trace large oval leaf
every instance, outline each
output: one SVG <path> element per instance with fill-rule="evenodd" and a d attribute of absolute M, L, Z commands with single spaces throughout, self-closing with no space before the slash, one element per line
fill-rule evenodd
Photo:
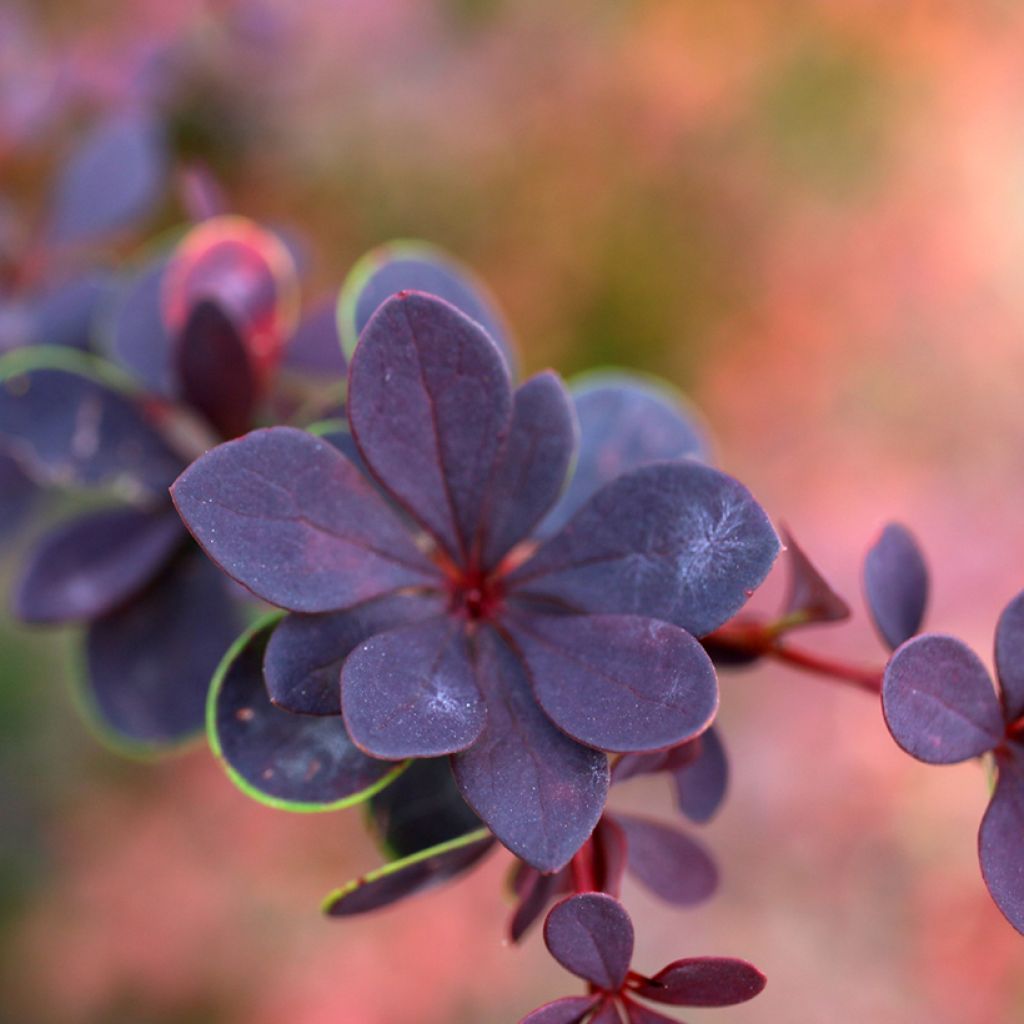
<path fill-rule="evenodd" d="M 619 901 L 605 894 L 588 893 L 569 897 L 555 906 L 548 915 L 544 928 L 545 943 L 554 958 L 571 973 L 606 991 L 618 991 L 625 981 L 632 957 L 634 941 L 633 925 L 625 909 Z"/>

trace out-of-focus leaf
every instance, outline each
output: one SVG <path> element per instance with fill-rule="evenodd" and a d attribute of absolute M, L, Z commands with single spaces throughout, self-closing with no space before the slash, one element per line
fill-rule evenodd
<path fill-rule="evenodd" d="M 938 634 L 925 634 L 908 641 L 897 650 L 886 667 L 882 691 L 883 710 L 888 727 L 899 746 L 917 759 L 934 764 L 956 763 L 982 754 L 1000 744 L 1004 733 L 1002 711 L 986 667 L 968 646 L 954 637 Z"/>
<path fill-rule="evenodd" d="M 613 766 L 612 773 L 613 784 L 641 775 L 673 771 L 688 765 L 699 756 L 703 735 L 676 746 L 647 753 L 625 754 L 618 758 Z"/>
<path fill-rule="evenodd" d="M 721 957 L 699 957 L 674 961 L 636 989 L 636 995 L 664 1004 L 697 1007 L 718 1007 L 734 1005 L 748 1001 L 758 995 L 765 988 L 766 978 L 757 968 L 743 960 Z"/>
<path fill-rule="evenodd" d="M 349 461 L 326 441 L 294 428 L 279 427 L 255 431 L 212 449 L 190 466 L 173 485 L 172 495 L 182 519 L 210 557 L 230 575 L 260 597 L 280 607 L 307 613 L 340 610 L 408 586 L 419 586 L 437 580 L 436 571 L 415 546 L 407 530 Z"/>
<path fill-rule="evenodd" d="M 76 276 L 48 290 L 36 299 L 34 305 L 35 335 L 36 343 L 86 349 L 90 347 L 100 316 L 113 298 L 114 288 L 111 276 L 103 272 L 90 271 Z"/>
<path fill-rule="evenodd" d="M 266 643 L 279 617 L 275 614 L 260 621 L 232 646 L 218 667 L 211 686 L 207 708 L 207 728 L 212 750 L 222 760 L 231 779 L 249 796 L 271 806 L 294 811 L 329 811 L 367 800 L 404 767 L 366 757 L 353 744 L 340 717 L 313 717 L 293 714 L 271 705 L 264 685 L 262 667 Z"/>
<path fill-rule="evenodd" d="M 486 707 L 479 691 L 464 629 L 447 615 L 373 635 L 350 654 L 342 669 L 342 711 L 353 742 L 372 756 L 387 759 L 437 756 L 465 749 L 479 738 L 486 722 Z"/>
<path fill-rule="evenodd" d="M 336 305 L 332 298 L 318 303 L 301 319 L 284 352 L 283 361 L 287 368 L 300 372 L 317 376 L 343 379 L 347 371 L 347 362 L 341 344 L 337 326 Z"/>
<path fill-rule="evenodd" d="M 979 830 L 979 855 L 983 877 L 995 903 L 1015 929 L 1024 935 L 1024 751 L 1019 743 L 1010 743 L 1005 753 L 997 753 L 998 775 L 997 785 Z"/>
<path fill-rule="evenodd" d="M 25 520 L 39 494 L 37 486 L 23 471 L 17 461 L 0 451 L 0 545 L 15 533 Z"/>
<path fill-rule="evenodd" d="M 518 1024 L 580 1024 L 602 999 L 600 993 L 589 996 L 579 996 L 565 997 L 548 1003 L 533 1011 L 521 1020 Z"/>
<path fill-rule="evenodd" d="M 589 837 L 603 810 L 609 783 L 607 759 L 602 753 L 582 747 L 557 729 L 537 705 L 520 662 L 493 630 L 485 629 L 476 634 L 476 673 L 487 706 L 487 719 L 482 735 L 468 750 L 453 757 L 454 776 L 466 800 L 507 848 L 540 871 L 552 872 L 563 867 Z"/>
<path fill-rule="evenodd" d="M 864 587 L 869 610 L 880 636 L 892 650 L 919 632 L 923 621 L 928 596 L 929 582 L 927 566 L 917 541 L 907 528 L 896 522 L 886 526 L 876 543 L 869 549 L 864 562 Z"/>
<path fill-rule="evenodd" d="M 1005 718 L 1008 723 L 1013 723 L 1024 714 L 1024 591 L 1015 597 L 1004 609 L 997 624 L 995 639 L 995 660 Z"/>
<path fill-rule="evenodd" d="M 643 751 L 672 746 L 695 736 L 708 726 L 718 707 L 718 687 L 713 667 L 702 647 L 688 633 L 666 622 L 626 615 L 547 616 L 520 613 L 507 621 L 511 636 L 526 665 L 535 694 L 544 710 L 559 727 L 580 742 L 607 751 Z"/>
<path fill-rule="evenodd" d="M 535 869 L 526 867 L 521 877 L 525 878 L 519 897 L 519 902 L 509 924 L 509 937 L 513 943 L 519 943 L 528 931 L 553 900 L 571 890 L 571 875 L 568 869 L 552 874 L 543 874 Z"/>
<path fill-rule="evenodd" d="M 596 888 L 619 899 L 622 881 L 628 864 L 629 856 L 627 836 L 619 821 L 605 813 L 598 824 L 593 834 L 594 865 Z"/>
<path fill-rule="evenodd" d="M 725 474 L 693 461 L 682 460 L 646 466 L 618 477 L 592 497 L 561 532 L 544 544 L 534 557 L 509 576 L 509 586 L 525 593 L 564 603 L 578 611 L 641 615 L 674 623 L 698 637 L 712 631 L 737 612 L 767 574 L 779 550 L 779 540 L 764 511 L 742 484 Z"/>
<path fill-rule="evenodd" d="M 506 370 L 496 347 L 474 322 L 443 301 L 411 292 L 391 299 L 373 315 L 351 360 L 348 409 L 352 431 L 371 470 L 390 492 L 458 562 L 464 563 L 477 532 L 491 469 L 510 419 L 512 399 Z"/>
<path fill-rule="evenodd" d="M 569 897 L 556 905 L 549 913 L 544 926 L 545 942 L 552 956 L 571 973 L 606 991 L 616 991 L 624 984 L 633 954 L 634 930 L 629 916 L 619 901 L 605 894 L 587 893 Z"/>
<path fill-rule="evenodd" d="M 717 727 L 712 726 L 700 736 L 697 756 L 693 760 L 674 766 L 671 770 L 679 809 L 693 822 L 703 824 L 711 820 L 720 808 L 728 789 L 729 768 L 727 755 Z"/>
<path fill-rule="evenodd" d="M 542 533 L 550 535 L 560 530 L 585 503 L 603 486 L 624 473 L 654 462 L 686 457 L 709 461 L 710 453 L 705 428 L 683 397 L 661 382 L 633 373 L 611 370 L 588 373 L 573 381 L 570 387 L 580 428 L 579 453 L 570 483 L 560 502 L 543 523 Z"/>
<path fill-rule="evenodd" d="M 626 1003 L 626 1008 L 629 1024 L 679 1024 L 676 1018 L 670 1018 L 631 1000 Z"/>
<path fill-rule="evenodd" d="M 782 529 L 782 538 L 788 554 L 789 575 L 789 590 L 784 606 L 784 615 L 802 615 L 805 620 L 804 624 L 842 621 L 850 617 L 850 609 L 846 602 L 833 590 L 787 530 Z"/>

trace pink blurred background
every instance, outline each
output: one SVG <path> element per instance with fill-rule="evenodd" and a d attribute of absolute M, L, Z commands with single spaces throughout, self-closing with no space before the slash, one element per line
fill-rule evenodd
<path fill-rule="evenodd" d="M 134 0 L 16 5 L 0 1 L 0 192 L 30 199 L 40 166 L 64 144 L 65 125 L 45 115 L 62 88 L 102 101 L 143 89 L 168 52 L 187 67 L 175 86 L 184 133 L 201 140 L 239 211 L 304 232 L 317 287 L 335 287 L 362 251 L 393 236 L 422 236 L 449 248 L 483 273 L 515 324 L 528 372 L 550 365 L 568 374 L 604 362 L 660 373 L 685 389 L 712 421 L 721 465 L 745 481 L 856 607 L 854 623 L 824 631 L 808 643 L 871 664 L 884 659 L 859 600 L 859 560 L 884 521 L 898 517 L 918 531 L 935 572 L 929 626 L 961 635 L 987 657 L 997 612 L 1024 583 L 1024 12 L 1008 0 L 874 2 L 750 0 L 310 0 L 304 4 Z M 361 921 L 326 921 L 316 909 L 326 891 L 378 862 L 356 811 L 302 818 L 257 806 L 233 788 L 203 749 L 156 767 L 119 761 L 96 745 L 70 709 L 71 638 L 19 630 L 0 623 L 0 770 L 7 776 L 0 892 L 1 1018 L 49 1024 L 509 1024 L 541 1001 L 577 990 L 533 934 L 522 949 L 505 945 L 504 854 L 458 885 Z M 672 911 L 630 886 L 624 897 L 638 924 L 637 968 L 700 952 L 746 956 L 769 975 L 764 996 L 736 1010 L 687 1012 L 687 1021 L 756 1024 L 1007 1024 L 1024 1018 L 1024 943 L 987 899 L 974 848 L 988 783 L 978 767 L 924 768 L 890 741 L 874 698 L 780 668 L 723 675 L 722 727 L 733 758 L 733 792 L 718 820 L 703 831 L 724 872 L 720 896 L 698 911 Z M 624 785 L 615 802 L 669 814 L 669 791 L 657 780 Z M 755 603 L 771 608 L 783 585 L 774 578 Z"/>

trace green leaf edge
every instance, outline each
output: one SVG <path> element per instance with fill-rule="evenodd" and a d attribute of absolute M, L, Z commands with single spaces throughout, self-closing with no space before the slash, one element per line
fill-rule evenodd
<path fill-rule="evenodd" d="M 297 813 L 320 813 L 338 810 L 363 803 L 392 782 L 409 766 L 410 761 L 403 761 L 393 770 L 365 789 L 336 801 L 322 804 L 288 800 L 265 793 L 257 789 L 234 768 L 224 755 L 216 728 L 216 708 L 218 698 L 228 671 L 239 655 L 257 635 L 274 627 L 287 613 L 283 611 L 275 611 L 262 616 L 249 626 L 232 644 L 222 658 L 212 678 L 206 705 L 206 734 L 211 751 L 224 769 L 229 779 L 244 793 L 255 801 L 271 808 Z"/>
<path fill-rule="evenodd" d="M 0 357 L 0 381 L 6 381 L 18 376 L 41 370 L 56 370 L 83 376 L 123 394 L 134 395 L 141 393 L 140 385 L 125 371 L 101 356 L 57 345 L 32 345 L 14 349 Z"/>
<path fill-rule="evenodd" d="M 403 869 L 438 855 L 473 844 L 492 836 L 489 828 L 483 827 L 474 831 L 417 852 L 400 859 L 389 862 L 330 892 L 321 903 L 321 911 L 326 914 L 330 913 L 332 907 L 343 898 L 360 888 Z"/>

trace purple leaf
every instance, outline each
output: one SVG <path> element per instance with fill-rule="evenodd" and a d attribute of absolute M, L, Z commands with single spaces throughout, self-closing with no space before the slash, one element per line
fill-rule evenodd
<path fill-rule="evenodd" d="M 804 615 L 805 623 L 834 622 L 842 621 L 850 617 L 850 609 L 846 602 L 833 590 L 787 530 L 782 529 L 783 542 L 788 552 L 789 575 L 789 590 L 784 606 L 784 615 Z"/>
<path fill-rule="evenodd" d="M 757 968 L 743 960 L 720 957 L 699 957 L 674 961 L 635 990 L 637 996 L 668 1005 L 699 1007 L 718 1007 L 734 1005 L 748 1001 L 758 995 L 765 988 L 766 978 Z"/>
<path fill-rule="evenodd" d="M 171 510 L 148 511 L 130 507 L 117 507 L 76 517 L 45 535 L 28 559 L 17 586 L 14 601 L 15 613 L 22 621 L 34 623 L 57 623 L 90 620 L 109 612 L 144 587 L 187 540 L 180 523 Z"/>
<path fill-rule="evenodd" d="M 729 774 L 728 759 L 717 728 L 713 726 L 702 734 L 697 742 L 699 746 L 696 758 L 686 763 L 681 763 L 671 769 L 675 788 L 678 807 L 690 820 L 698 824 L 704 824 L 711 820 L 719 809 L 727 793 Z"/>
<path fill-rule="evenodd" d="M 519 661 L 494 631 L 484 628 L 476 634 L 476 670 L 487 709 L 487 722 L 481 735 L 471 748 L 453 757 L 454 774 L 464 798 L 508 849 L 539 870 L 550 872 L 562 868 L 589 837 L 602 812 L 609 784 L 607 757 L 574 742 L 557 729 L 537 705 Z"/>
<path fill-rule="evenodd" d="M 683 460 L 644 467 L 619 477 L 595 494 L 560 533 L 544 544 L 533 558 L 509 576 L 509 586 L 536 596 L 562 602 L 579 611 L 642 615 L 671 622 L 698 636 L 712 631 L 742 608 L 752 590 L 764 579 L 778 552 L 780 542 L 764 511 L 737 480 L 699 463 Z"/>
<path fill-rule="evenodd" d="M 40 368 L 12 374 L 0 381 L 0 440 L 8 453 L 18 459 L 27 473 L 42 484 L 75 487 L 112 487 L 128 497 L 151 496 L 163 498 L 170 483 L 181 469 L 184 460 L 172 450 L 133 399 L 84 374 L 61 369 Z M 43 349 L 28 350 L 36 359 L 49 356 Z"/>
<path fill-rule="evenodd" d="M 344 661 L 352 650 L 374 634 L 429 617 L 435 617 L 443 611 L 443 605 L 426 597 L 395 595 L 369 602 L 346 611 L 316 615 L 293 614 L 286 617 L 274 631 L 267 648 L 264 670 L 269 699 L 280 708 L 297 714 L 318 715 L 341 714 L 341 669 Z"/>
<path fill-rule="evenodd" d="M 935 764 L 957 763 L 980 755 L 1002 742 L 1004 729 L 1001 709 L 987 670 L 975 653 L 962 641 L 947 635 L 925 634 L 907 642 L 896 651 L 886 667 L 882 691 L 883 710 L 888 728 L 901 748 L 919 760 Z"/>
<path fill-rule="evenodd" d="M 402 588 L 436 581 L 435 569 L 416 548 L 407 530 L 349 461 L 326 441 L 294 428 L 280 427 L 254 431 L 242 438 L 213 448 L 189 467 L 175 483 L 171 491 L 181 517 L 209 556 L 226 572 L 258 596 L 281 607 L 300 612 L 337 611 Z"/>
<path fill-rule="evenodd" d="M 323 903 L 323 911 L 330 916 L 343 917 L 361 914 L 379 909 L 459 875 L 477 864 L 494 847 L 494 840 L 484 829 L 469 834 L 390 863 L 351 882 L 330 894 Z"/>
<path fill-rule="evenodd" d="M 1024 591 L 1015 597 L 1004 609 L 997 624 L 995 639 L 995 660 L 1005 718 L 1008 724 L 1012 724 L 1024 714 Z"/>
<path fill-rule="evenodd" d="M 91 623 L 86 640 L 87 677 L 85 681 L 87 704 L 103 730 L 122 744 L 151 746 L 173 744 L 196 734 L 203 726 L 209 682 L 221 658 L 239 632 L 242 619 L 227 591 L 227 580 L 191 545 L 141 593 L 120 609 Z"/>
<path fill-rule="evenodd" d="M 283 361 L 286 368 L 320 377 L 343 378 L 347 371 L 347 362 L 342 348 L 337 325 L 336 304 L 331 298 L 318 303 L 302 318 L 284 352 Z"/>
<path fill-rule="evenodd" d="M 207 724 L 213 752 L 223 760 L 231 780 L 256 800 L 280 808 L 303 811 L 328 810 L 366 800 L 394 774 L 397 766 L 367 757 L 354 746 L 340 717 L 315 717 L 296 715 L 272 706 L 267 695 L 262 672 L 264 653 L 274 623 L 264 620 L 237 641 L 219 666 L 211 687 Z"/>
<path fill-rule="evenodd" d="M 164 275 L 168 262 L 167 254 L 163 254 L 145 264 L 125 286 L 115 306 L 106 348 L 111 359 L 130 373 L 151 392 L 168 397 L 177 396 L 178 384 L 173 365 L 173 347 L 170 334 L 164 321 L 161 304 Z"/>
<path fill-rule="evenodd" d="M 35 332 L 38 343 L 84 349 L 90 347 L 98 320 L 113 296 L 112 278 L 108 273 L 92 271 L 80 274 L 47 291 L 35 300 Z"/>
<path fill-rule="evenodd" d="M 438 756 L 466 749 L 480 737 L 486 722 L 486 709 L 476 681 L 467 640 L 463 626 L 446 615 L 377 634 L 353 650 L 342 668 L 342 708 L 347 728 L 358 747 L 375 757 L 389 759 Z"/>
<path fill-rule="evenodd" d="M 658 823 L 623 815 L 616 815 L 616 820 L 625 832 L 628 852 L 628 867 L 632 875 L 655 895 L 669 903 L 679 906 L 691 906 L 699 904 L 712 896 L 718 885 L 718 870 L 710 854 L 704 846 L 681 832 Z"/>
<path fill-rule="evenodd" d="M 622 904 L 612 897 L 596 892 L 569 897 L 555 906 L 548 915 L 544 928 L 545 943 L 554 958 L 571 973 L 606 991 L 615 992 L 624 984 L 633 953 L 634 937 L 633 925 Z"/>
<path fill-rule="evenodd" d="M 864 586 L 867 603 L 877 630 L 886 644 L 893 650 L 917 633 L 921 628 L 928 596 L 929 584 L 927 567 L 917 541 L 907 528 L 896 522 L 885 527 L 880 537 L 867 553 L 864 564 Z"/>
<path fill-rule="evenodd" d="M 636 776 L 671 771 L 687 766 L 699 755 L 703 737 L 698 737 L 679 745 L 647 753 L 625 754 L 616 760 L 612 770 L 612 784 L 626 781 Z"/>
<path fill-rule="evenodd" d="M 369 817 L 379 840 L 391 858 L 405 857 L 456 838 L 480 828 L 480 820 L 464 801 L 453 778 L 449 758 L 416 759 L 390 784 L 372 797 L 368 805 Z"/>
<path fill-rule="evenodd" d="M 525 537 L 556 501 L 565 481 L 576 443 L 576 427 L 571 405 L 559 378 L 550 371 L 533 377 L 514 391 L 511 423 L 505 444 L 495 465 L 482 521 L 482 561 L 485 567 L 495 567 L 510 548 Z"/>
<path fill-rule="evenodd" d="M 442 301 L 415 293 L 401 294 L 381 306 L 365 329 L 351 362 L 348 407 L 353 434 L 371 470 L 386 487 L 461 565 L 477 532 L 491 468 L 511 417 L 511 396 L 506 369 L 494 344 L 475 323 Z"/>
<path fill-rule="evenodd" d="M 34 482 L 25 474 L 16 460 L 0 451 L 0 543 L 12 535 L 24 521 L 40 493 Z"/>
<path fill-rule="evenodd" d="M 545 1004 L 521 1019 L 520 1024 L 580 1024 L 602 999 L 599 994 L 588 996 L 565 997 Z"/>
<path fill-rule="evenodd" d="M 718 689 L 714 668 L 700 644 L 684 631 L 666 622 L 626 615 L 557 616 L 518 614 L 508 622 L 511 636 L 526 665 L 537 698 L 547 714 L 563 730 L 582 743 L 610 752 L 652 750 L 681 743 L 706 729 L 718 706 Z"/>
<path fill-rule="evenodd" d="M 414 291 L 436 296 L 450 304 L 481 326 L 496 343 L 511 373 L 516 369 L 515 353 L 505 322 L 484 286 L 472 273 L 438 248 L 419 242 L 397 242 L 381 246 L 368 253 L 359 260 L 344 283 L 339 302 L 339 323 L 345 351 L 350 358 L 364 329 L 380 306 L 394 294 L 404 291 Z"/>
<path fill-rule="evenodd" d="M 1024 750 L 1019 743 L 1009 743 L 1006 751 L 997 753 L 998 775 L 997 785 L 979 830 L 979 855 L 983 877 L 994 901 L 1013 927 L 1024 935 Z"/>
<path fill-rule="evenodd" d="M 237 437 L 250 427 L 258 395 L 258 385 L 245 343 L 233 321 L 213 302 L 202 300 L 194 306 L 176 340 L 175 351 L 181 397 L 205 418 L 223 438 Z"/>
<path fill-rule="evenodd" d="M 598 823 L 593 836 L 596 888 L 619 899 L 622 882 L 628 863 L 629 850 L 626 834 L 619 822 L 605 814 Z"/>
<path fill-rule="evenodd" d="M 159 201 L 166 182 L 168 157 L 163 130 L 157 118 L 141 113 L 117 113 L 94 127 L 73 153 L 57 181 L 50 232 L 56 241 L 63 244 L 99 241 L 133 226 L 153 211 Z"/>
<path fill-rule="evenodd" d="M 571 388 L 580 428 L 580 451 L 569 487 L 556 508 L 543 524 L 543 534 L 548 536 L 560 530 L 600 488 L 622 474 L 650 463 L 689 456 L 708 462 L 709 450 L 703 425 L 697 425 L 693 412 L 685 406 L 681 395 L 652 378 L 621 371 L 588 373 Z"/>
<path fill-rule="evenodd" d="M 629 1024 L 679 1024 L 676 1018 L 671 1018 L 631 1000 L 625 1003 Z"/>
<path fill-rule="evenodd" d="M 615 1001 L 609 997 L 605 1000 L 589 1020 L 589 1024 L 622 1024 L 622 1020 Z"/>
<path fill-rule="evenodd" d="M 571 875 L 568 869 L 552 874 L 543 874 L 533 868 L 527 868 L 524 874 L 526 880 L 519 896 L 519 901 L 509 925 L 509 937 L 514 944 L 520 942 L 525 935 L 551 902 L 559 896 L 571 890 Z"/>

